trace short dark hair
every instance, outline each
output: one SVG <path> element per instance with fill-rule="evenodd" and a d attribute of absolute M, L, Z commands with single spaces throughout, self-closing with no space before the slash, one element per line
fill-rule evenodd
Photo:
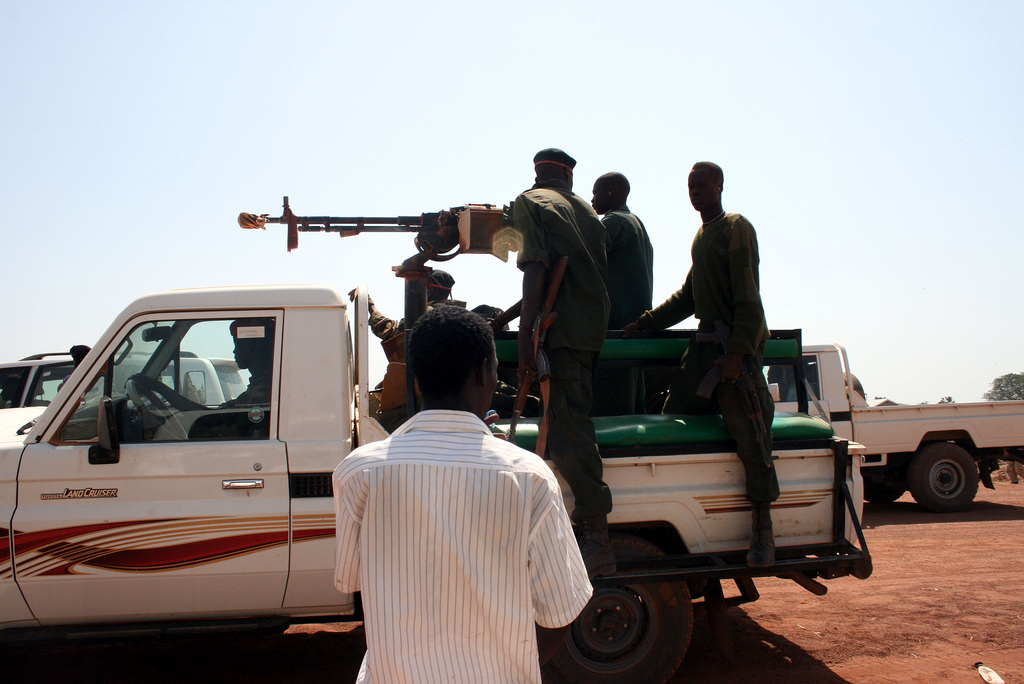
<path fill-rule="evenodd" d="M 695 163 L 692 168 L 693 171 L 704 170 L 709 171 L 716 182 L 721 185 L 724 184 L 724 172 L 720 166 L 712 162 L 703 161 Z"/>
<path fill-rule="evenodd" d="M 627 197 L 631 190 L 629 182 L 625 175 L 619 172 L 610 172 L 600 176 L 597 180 L 615 188 L 620 188 Z"/>
<path fill-rule="evenodd" d="M 422 394 L 430 396 L 444 396 L 459 393 L 474 370 L 495 353 L 492 329 L 481 316 L 456 306 L 440 306 L 431 309 L 417 320 L 406 340 L 410 369 L 417 381 Z"/>

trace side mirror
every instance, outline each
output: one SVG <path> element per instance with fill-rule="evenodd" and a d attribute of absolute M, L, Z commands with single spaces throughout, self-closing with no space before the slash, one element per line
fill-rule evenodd
<path fill-rule="evenodd" d="M 100 401 L 97 416 L 97 429 L 98 443 L 90 446 L 88 460 L 90 464 L 111 464 L 119 462 L 119 440 L 117 434 L 114 413 L 114 405 L 112 399 L 108 396 L 103 396 Z"/>
<path fill-rule="evenodd" d="M 205 372 L 201 371 L 188 371 L 185 376 L 184 390 L 185 389 L 184 395 L 189 399 L 197 403 L 206 405 L 207 401 L 207 396 L 205 376 Z"/>

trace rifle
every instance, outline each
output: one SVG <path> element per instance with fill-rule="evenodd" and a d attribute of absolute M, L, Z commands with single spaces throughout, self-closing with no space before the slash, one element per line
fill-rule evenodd
<path fill-rule="evenodd" d="M 765 467 L 772 467 L 772 453 L 764 445 L 769 432 L 765 425 L 760 401 L 752 378 L 746 364 L 742 362 L 740 377 L 735 381 L 745 413 L 753 425 Z M 715 333 L 696 333 L 695 341 L 717 343 L 725 354 L 729 353 L 728 347 L 731 336 L 730 328 L 720 319 L 715 321 Z M 722 367 L 716 364 L 703 378 L 697 389 L 698 396 L 708 399 L 712 396 L 715 388 L 722 380 Z"/>
<path fill-rule="evenodd" d="M 515 402 L 507 439 L 513 443 L 517 426 L 526 403 L 529 391 L 535 379 L 540 382 L 543 404 L 542 420 L 535 452 L 542 457 L 546 448 L 546 439 L 548 427 L 548 411 L 550 392 L 550 362 L 543 347 L 547 331 L 557 318 L 557 312 L 553 311 L 555 300 L 568 265 L 568 257 L 560 257 L 555 263 L 551 270 L 545 298 L 536 318 L 533 329 L 532 340 L 537 369 L 536 374 L 528 371 L 521 380 Z"/>

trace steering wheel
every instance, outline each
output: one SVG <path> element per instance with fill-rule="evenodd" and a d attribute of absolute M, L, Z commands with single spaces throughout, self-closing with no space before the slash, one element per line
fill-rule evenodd
<path fill-rule="evenodd" d="M 133 385 L 137 395 L 146 399 L 156 408 L 162 408 L 165 413 L 173 408 L 179 411 L 187 411 L 206 410 L 206 406 L 195 402 L 181 395 L 158 380 L 142 374 L 136 374 L 131 377 L 126 384 L 126 389 L 130 397 L 138 405 L 137 397 L 132 396 L 132 389 L 127 389 Z M 158 409 L 153 412 L 164 417 Z"/>
<path fill-rule="evenodd" d="M 136 374 L 127 380 L 125 388 L 129 398 L 141 412 L 150 414 L 159 420 L 159 425 L 175 440 L 188 440 L 188 432 L 178 417 L 180 411 L 199 410 L 207 408 L 178 394 L 159 381 L 141 374 Z"/>

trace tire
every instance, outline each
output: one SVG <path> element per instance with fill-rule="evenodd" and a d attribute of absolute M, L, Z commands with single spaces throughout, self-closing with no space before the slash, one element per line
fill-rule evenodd
<path fill-rule="evenodd" d="M 964 449 L 952 443 L 944 442 L 936 442 L 928 445 L 919 450 L 910 462 L 907 479 L 909 489 L 915 500 L 923 507 L 934 512 L 951 512 L 965 510 L 976 497 L 979 479 L 979 472 L 974 460 Z"/>
<path fill-rule="evenodd" d="M 874 503 L 893 503 L 898 499 L 906 492 L 906 488 L 894 487 L 864 479 L 864 496 L 867 501 Z"/>
<path fill-rule="evenodd" d="M 661 684 L 671 677 L 683 659 L 689 644 L 693 622 L 692 603 L 686 582 L 665 582 L 657 584 L 613 585 L 595 588 L 594 596 L 571 627 L 565 643 L 543 668 L 543 681 L 547 684 Z M 611 533 L 611 542 L 618 560 L 637 560 L 665 555 L 658 547 L 632 535 Z"/>

